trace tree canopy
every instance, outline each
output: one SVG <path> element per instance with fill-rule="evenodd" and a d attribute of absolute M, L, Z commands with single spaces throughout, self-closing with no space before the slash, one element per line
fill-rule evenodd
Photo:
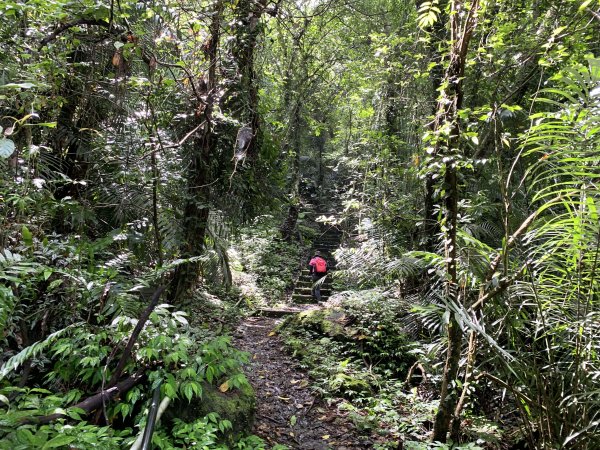
<path fill-rule="evenodd" d="M 410 339 L 413 356 L 381 368 L 379 385 L 410 376 L 416 366 L 428 374 L 435 405 L 420 422 L 418 439 L 374 413 L 381 428 L 392 434 L 388 448 L 410 439 L 427 449 L 429 440 L 452 448 L 472 440 L 472 417 L 493 422 L 484 405 L 486 396 L 508 399 L 522 440 L 531 448 L 596 448 L 600 421 L 599 257 L 600 253 L 600 2 L 596 0 L 293 0 L 109 0 L 5 0 L 0 7 L 0 396 L 0 447 L 15 448 L 121 448 L 132 445 L 148 415 L 143 406 L 157 387 L 166 398 L 196 399 L 210 383 L 227 390 L 248 387 L 242 370 L 248 356 L 234 348 L 228 335 L 237 319 L 261 305 L 288 301 L 303 260 L 323 225 L 342 232 L 333 284 L 368 321 L 356 336 L 375 339 L 380 314 L 387 344 L 364 350 L 388 356 Z M 195 438 L 183 422 L 157 430 L 155 445 L 165 448 L 266 448 L 253 437 L 220 438 L 232 424 L 212 417 L 195 421 Z"/>

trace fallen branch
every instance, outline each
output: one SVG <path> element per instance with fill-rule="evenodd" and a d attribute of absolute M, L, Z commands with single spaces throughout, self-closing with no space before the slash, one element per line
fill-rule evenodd
<path fill-rule="evenodd" d="M 111 377 L 108 383 L 108 386 L 112 386 L 116 384 L 117 381 L 120 377 L 131 354 L 131 351 L 134 345 L 150 315 L 157 305 L 160 297 L 165 288 L 164 286 L 160 286 L 155 292 L 150 303 L 140 317 L 133 331 L 114 372 Z"/>
<path fill-rule="evenodd" d="M 114 386 L 108 389 L 102 391 L 94 395 L 71 407 L 81 409 L 87 414 L 101 407 L 105 401 L 110 401 L 118 395 L 123 394 L 139 383 L 143 378 L 143 373 L 137 373 L 118 383 Z M 59 419 L 68 418 L 68 415 L 63 413 L 56 413 L 50 415 L 32 418 L 28 418 L 23 421 L 23 424 L 46 424 Z"/>
<path fill-rule="evenodd" d="M 426 382 L 427 380 L 427 374 L 424 368 L 421 363 L 417 360 L 411 367 L 408 372 L 404 385 L 407 386 L 411 386 L 412 384 L 412 377 L 416 377 L 415 372 L 416 369 L 420 370 L 421 374 L 421 379 L 420 383 L 422 382 Z"/>

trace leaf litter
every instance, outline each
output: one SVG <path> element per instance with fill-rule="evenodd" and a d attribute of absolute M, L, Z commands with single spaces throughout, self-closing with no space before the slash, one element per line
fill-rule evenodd
<path fill-rule="evenodd" d="M 273 331 L 281 320 L 267 317 L 249 317 L 239 325 L 234 335 L 235 344 L 239 348 L 251 354 L 250 362 L 244 371 L 255 391 L 257 399 L 257 409 L 253 433 L 265 440 L 271 446 L 278 444 L 286 446 L 291 449 L 316 450 L 326 450 L 331 449 L 344 450 L 373 448 L 375 438 L 360 435 L 351 421 L 336 408 L 340 401 L 324 401 L 312 387 L 309 376 L 296 360 L 286 353 L 283 340 Z"/>

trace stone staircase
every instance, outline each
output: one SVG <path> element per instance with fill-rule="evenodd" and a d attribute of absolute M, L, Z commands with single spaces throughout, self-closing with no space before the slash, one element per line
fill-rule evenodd
<path fill-rule="evenodd" d="M 328 263 L 328 274 L 320 289 L 322 301 L 327 301 L 332 292 L 332 283 L 331 274 L 336 268 L 336 262 L 333 256 L 333 252 L 339 247 L 342 235 L 341 231 L 333 227 L 328 226 L 314 241 L 311 253 L 311 257 L 315 250 L 319 250 Z M 295 287 L 292 297 L 292 302 L 298 304 L 315 303 L 311 291 L 313 283 L 308 267 L 309 260 L 307 259 Z"/>

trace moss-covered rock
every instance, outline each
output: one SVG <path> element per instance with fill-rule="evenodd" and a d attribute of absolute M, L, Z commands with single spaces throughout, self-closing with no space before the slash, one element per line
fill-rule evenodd
<path fill-rule="evenodd" d="M 344 339 L 348 337 L 344 326 L 346 317 L 343 311 L 335 309 L 311 309 L 290 317 L 282 324 L 281 328 L 298 329 L 302 329 L 315 332 L 316 334 L 328 336 L 334 338 Z"/>
<path fill-rule="evenodd" d="M 369 395 L 372 394 L 372 388 L 366 380 L 357 378 L 344 373 L 338 373 L 328 382 L 333 392 L 349 397 Z"/>
<path fill-rule="evenodd" d="M 321 372 L 332 373 L 337 365 L 349 360 L 355 367 L 344 371 L 359 372 L 364 364 L 371 364 L 373 371 L 381 375 L 404 379 L 409 367 L 416 361 L 412 351 L 414 344 L 404 329 L 402 320 L 405 308 L 400 300 L 372 295 L 368 292 L 362 297 L 358 294 L 334 305 L 330 303 L 324 308 L 311 309 L 287 318 L 279 328 L 285 343 L 292 353 L 311 369 L 323 365 Z M 336 379 L 334 374 L 333 384 L 339 384 L 339 390 L 360 393 L 364 393 L 369 382 L 362 381 L 359 386 L 349 386 L 346 380 Z M 374 391 L 377 386 L 370 386 Z"/>
<path fill-rule="evenodd" d="M 221 419 L 229 420 L 232 424 L 232 429 L 228 436 L 227 443 L 232 443 L 245 434 L 250 434 L 255 420 L 256 398 L 254 391 L 249 384 L 244 384 L 241 388 L 222 392 L 216 386 L 203 382 L 203 394 L 201 399 L 194 399 L 190 402 L 183 399 L 177 400 L 169 410 L 169 416 L 166 420 L 177 418 L 186 422 L 192 422 L 211 413 L 217 413 Z"/>

